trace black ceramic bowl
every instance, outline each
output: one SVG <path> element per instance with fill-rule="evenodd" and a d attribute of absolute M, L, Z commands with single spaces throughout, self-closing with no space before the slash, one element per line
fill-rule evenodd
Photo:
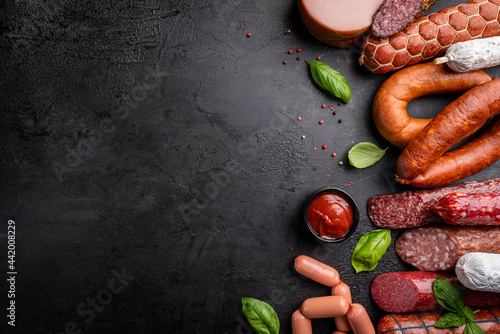
<path fill-rule="evenodd" d="M 347 239 L 354 233 L 357 228 L 359 221 L 359 210 L 357 204 L 353 198 L 345 191 L 337 188 L 324 188 L 318 191 L 317 191 L 310 196 L 306 203 L 304 208 L 303 215 L 304 222 L 311 233 L 319 240 L 326 242 L 339 242 L 343 241 Z M 311 202 L 318 196 L 325 193 L 333 193 L 342 196 L 351 206 L 353 210 L 353 221 L 351 227 L 345 235 L 339 238 L 323 238 L 312 228 L 310 223 L 308 219 L 308 212 Z"/>

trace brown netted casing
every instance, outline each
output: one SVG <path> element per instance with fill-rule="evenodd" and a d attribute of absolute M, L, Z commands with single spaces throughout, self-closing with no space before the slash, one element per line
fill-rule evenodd
<path fill-rule="evenodd" d="M 360 62 L 366 69 L 377 74 L 389 72 L 443 55 L 448 47 L 455 43 L 472 39 L 483 38 L 500 35 L 500 17 L 499 12 L 500 0 L 471 0 L 470 2 L 443 9 L 441 11 L 420 17 L 401 31 L 391 36 L 380 39 L 372 35 L 366 37 L 362 44 Z"/>

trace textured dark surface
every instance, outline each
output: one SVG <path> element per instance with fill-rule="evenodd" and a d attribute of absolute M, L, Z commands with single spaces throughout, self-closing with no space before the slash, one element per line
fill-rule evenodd
<path fill-rule="evenodd" d="M 366 216 L 366 203 L 371 196 L 411 189 L 396 185 L 394 178 L 395 163 L 400 151 L 379 136 L 371 120 L 371 105 L 374 94 L 387 75 L 372 75 L 358 65 L 359 48 L 337 49 L 319 43 L 310 36 L 300 20 L 294 1 L 101 1 L 6 1 L 0 5 L 0 101 L 2 120 L 0 124 L 1 225 L 0 236 L 0 309 L 7 309 L 7 220 L 16 221 L 16 328 L 6 326 L 6 310 L 1 314 L 3 333 L 248 333 L 252 332 L 241 311 L 241 297 L 254 297 L 272 304 L 281 321 L 281 333 L 291 333 L 290 316 L 306 298 L 328 294 L 329 289 L 298 275 L 293 269 L 293 258 L 304 253 L 335 267 L 352 291 L 353 300 L 364 305 L 375 323 L 383 314 L 369 297 L 369 284 L 377 274 L 410 268 L 395 255 L 393 243 L 375 271 L 355 274 L 349 259 L 360 235 L 375 228 Z M 359 203 L 361 218 L 357 231 L 348 241 L 338 244 L 321 244 L 308 234 L 301 220 L 301 205 L 314 190 L 331 185 L 347 190 Z M 345 75 L 352 88 L 352 100 L 345 106 L 313 84 L 306 61 L 317 57 Z M 359 170 L 349 167 L 346 154 L 353 145 L 365 140 L 390 149 L 377 165 Z M 431 117 L 455 97 L 432 97 L 416 100 L 408 110 L 418 117 Z M 499 176 L 498 162 L 467 180 L 481 180 Z M 313 325 L 316 333 L 333 332 L 332 320 L 315 320 Z M 443 0 L 430 9 L 440 9 L 458 2 Z M 336 116 L 327 106 L 335 106 Z M 497 68 L 487 70 L 496 76 Z"/>

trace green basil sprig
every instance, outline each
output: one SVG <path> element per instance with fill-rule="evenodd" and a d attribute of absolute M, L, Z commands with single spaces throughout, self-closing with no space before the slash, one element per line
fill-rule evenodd
<path fill-rule="evenodd" d="M 311 73 L 314 80 L 320 87 L 328 91 L 337 97 L 341 99 L 346 103 L 350 102 L 351 94 L 351 90 L 349 85 L 345 77 L 339 72 L 335 70 L 329 66 L 321 62 L 317 61 L 306 61 L 310 66 Z"/>
<path fill-rule="evenodd" d="M 280 326 L 279 319 L 276 313 L 272 307 L 268 304 L 264 302 L 254 298 L 242 298 L 242 310 L 247 320 L 257 334 L 278 334 Z"/>
<path fill-rule="evenodd" d="M 383 150 L 379 148 L 375 145 L 371 143 L 367 142 L 360 142 L 351 148 L 348 153 L 348 158 L 351 165 L 357 168 L 365 168 L 370 166 L 374 164 L 379 160 L 380 160 L 387 150 L 388 148 Z"/>
<path fill-rule="evenodd" d="M 386 252 L 391 242 L 391 229 L 380 229 L 378 230 L 373 230 L 362 235 L 357 244 L 352 255 L 351 262 L 357 274 L 358 272 L 365 271 L 371 271 L 377 266 L 378 262 Z"/>
<path fill-rule="evenodd" d="M 445 309 L 449 311 L 449 312 L 440 317 L 434 326 L 440 328 L 457 327 L 466 324 L 463 334 L 486 334 L 478 325 L 474 323 L 475 317 L 474 313 L 471 308 L 465 305 L 465 299 L 463 294 L 450 282 L 442 277 L 436 276 L 436 280 L 433 285 L 433 289 L 434 295 L 438 303 Z"/>

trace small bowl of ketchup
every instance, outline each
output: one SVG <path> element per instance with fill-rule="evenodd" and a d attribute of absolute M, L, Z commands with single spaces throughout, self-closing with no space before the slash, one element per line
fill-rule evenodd
<path fill-rule="evenodd" d="M 337 188 L 326 188 L 318 191 L 312 195 L 306 203 L 304 211 L 304 220 L 309 230 L 317 239 L 327 242 L 339 242 L 347 239 L 353 234 L 357 227 L 359 220 L 359 213 L 357 205 L 353 198 L 346 192 Z"/>

